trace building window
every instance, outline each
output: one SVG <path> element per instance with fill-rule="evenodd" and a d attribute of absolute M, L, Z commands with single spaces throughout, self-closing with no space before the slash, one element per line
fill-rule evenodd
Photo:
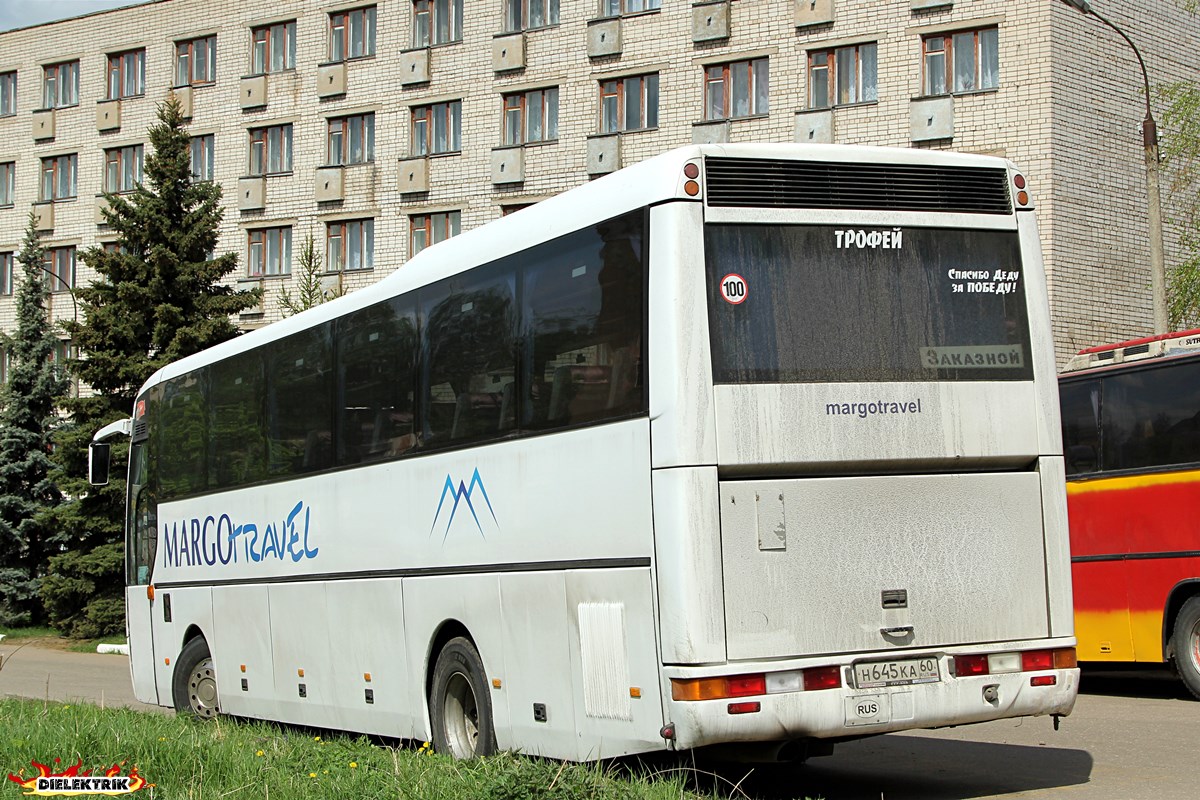
<path fill-rule="evenodd" d="M 256 176 L 288 173 L 292 171 L 292 124 L 288 124 L 250 130 L 250 174 Z"/>
<path fill-rule="evenodd" d="M 874 42 L 833 49 L 809 52 L 809 108 L 819 108 L 877 101 L 877 47 Z"/>
<path fill-rule="evenodd" d="M 330 119 L 328 123 L 327 146 L 327 165 L 346 165 L 366 163 L 374 161 L 374 113 L 367 113 L 359 115 Z"/>
<path fill-rule="evenodd" d="M 11 206 L 14 204 L 15 184 L 15 170 L 16 166 L 15 162 L 7 162 L 5 163 L 0 163 L 0 206 Z"/>
<path fill-rule="evenodd" d="M 988 28 L 979 30 L 957 32 L 952 34 L 927 36 L 923 39 L 924 95 L 938 95 L 996 89 L 998 85 L 998 28 Z"/>
<path fill-rule="evenodd" d="M 43 108 L 48 109 L 68 107 L 78 105 L 79 61 L 74 61 L 44 66 L 44 83 Z"/>
<path fill-rule="evenodd" d="M 286 275 L 291 273 L 291 227 L 277 227 L 252 230 L 248 232 L 249 239 L 248 268 L 250 277 Z"/>
<path fill-rule="evenodd" d="M 504 6 L 505 22 L 505 32 L 512 32 L 558 24 L 559 20 L 559 0 L 505 0 Z"/>
<path fill-rule="evenodd" d="M 329 61 L 336 62 L 375 55 L 376 7 L 371 7 L 333 13 L 330 17 Z"/>
<path fill-rule="evenodd" d="M 555 87 L 504 96 L 504 145 L 512 145 L 543 141 L 557 140 L 558 96 L 558 89 Z"/>
<path fill-rule="evenodd" d="M 175 85 L 179 87 L 191 85 L 202 85 L 216 82 L 216 36 L 209 36 L 176 43 L 176 72 Z"/>
<path fill-rule="evenodd" d="M 71 154 L 54 157 L 42 158 L 42 175 L 40 201 L 53 201 L 74 198 L 76 193 L 77 154 Z"/>
<path fill-rule="evenodd" d="M 763 58 L 720 65 L 707 66 L 705 74 L 705 117 L 708 121 L 768 114 L 768 60 Z"/>
<path fill-rule="evenodd" d="M 136 145 L 105 150 L 105 164 L 104 191 L 114 193 L 131 192 L 142 182 L 143 150 L 143 145 Z"/>
<path fill-rule="evenodd" d="M 601 133 L 607 133 L 654 128 L 658 125 L 658 73 L 603 81 L 600 85 Z"/>
<path fill-rule="evenodd" d="M 460 211 L 455 211 L 418 215 L 410 216 L 410 256 L 414 256 L 429 246 L 445 240 L 460 233 Z"/>
<path fill-rule="evenodd" d="M 193 182 L 200 181 L 214 181 L 214 146 L 215 138 L 213 134 L 191 137 L 190 146 L 191 154 L 190 163 Z"/>
<path fill-rule="evenodd" d="M 108 56 L 107 99 L 111 100 L 141 96 L 145 94 L 145 49 L 141 49 Z"/>
<path fill-rule="evenodd" d="M 13 273 L 14 265 L 14 254 L 10 252 L 0 253 L 0 295 L 13 295 L 14 279 Z"/>
<path fill-rule="evenodd" d="M 16 114 L 17 72 L 10 72 L 0 73 L 0 116 L 10 116 Z"/>
<path fill-rule="evenodd" d="M 413 47 L 427 47 L 431 45 L 442 44 L 462 40 L 463 8 L 462 0 L 415 0 L 413 7 Z"/>
<path fill-rule="evenodd" d="M 75 264 L 76 248 L 72 246 L 47 249 L 44 266 L 46 271 L 45 275 L 51 292 L 56 293 L 70 292 L 75 286 Z"/>
<path fill-rule="evenodd" d="M 329 223 L 327 230 L 327 251 L 326 264 L 329 271 L 339 271 L 368 270 L 373 268 L 374 219 L 358 220 Z"/>
<path fill-rule="evenodd" d="M 605 17 L 611 17 L 660 9 L 662 0 L 601 0 L 601 15 Z"/>
<path fill-rule="evenodd" d="M 296 41 L 296 23 L 295 20 L 252 29 L 252 58 L 251 75 L 259 75 L 293 69 L 295 68 Z"/>
<path fill-rule="evenodd" d="M 511 204 L 505 204 L 500 207 L 502 217 L 504 217 L 526 208 L 532 207 L 535 203 L 515 203 Z"/>
<path fill-rule="evenodd" d="M 448 102 L 412 108 L 412 124 L 411 151 L 414 156 L 456 152 L 460 152 L 461 110 L 461 101 L 456 100 Z"/>
<path fill-rule="evenodd" d="M 10 358 L 7 348 L 0 346 L 0 384 L 7 384 L 9 380 Z"/>

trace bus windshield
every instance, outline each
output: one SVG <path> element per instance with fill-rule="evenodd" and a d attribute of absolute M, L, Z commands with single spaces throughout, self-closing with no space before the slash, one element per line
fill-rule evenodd
<path fill-rule="evenodd" d="M 710 224 L 704 227 L 714 374 L 716 383 L 752 383 L 992 381 L 1033 380 L 1029 329 L 1017 231 L 916 228 L 862 230 L 831 226 Z"/>

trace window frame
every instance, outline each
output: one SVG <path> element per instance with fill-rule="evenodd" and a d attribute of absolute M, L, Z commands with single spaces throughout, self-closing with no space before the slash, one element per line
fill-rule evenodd
<path fill-rule="evenodd" d="M 215 134 L 201 134 L 190 137 L 189 146 L 190 157 L 189 162 L 193 183 L 206 181 L 211 183 L 215 178 Z M 201 167 L 207 171 L 207 175 L 196 171 L 197 155 L 202 162 Z"/>
<path fill-rule="evenodd" d="M 106 82 L 106 100 L 118 100 L 144 96 L 146 84 L 145 77 L 145 47 L 107 55 Z"/>
<path fill-rule="evenodd" d="M 426 248 L 461 234 L 461 210 L 450 210 L 439 212 L 432 212 L 421 214 L 414 214 L 409 216 L 409 258 L 413 257 Z M 420 231 L 423 243 L 418 249 L 417 245 L 418 235 Z"/>
<path fill-rule="evenodd" d="M 769 58 L 765 56 L 712 64 L 704 65 L 704 86 L 703 97 L 705 121 L 721 121 L 769 116 Z M 735 114 L 734 104 L 737 99 L 734 95 L 734 85 L 738 78 L 738 71 L 745 69 L 748 113 L 742 114 Z M 766 83 L 766 92 L 762 95 L 766 107 L 759 109 L 758 105 L 760 76 L 758 70 L 758 65 L 762 65 L 763 72 L 761 77 Z M 720 85 L 721 108 L 719 113 L 713 114 L 713 87 Z"/>
<path fill-rule="evenodd" d="M 513 33 L 550 27 L 558 25 L 560 20 L 560 0 L 504 0 L 503 8 L 504 32 Z M 535 8 L 539 11 L 541 21 L 536 24 L 532 22 Z"/>
<path fill-rule="evenodd" d="M 213 85 L 216 81 L 216 48 L 217 34 L 176 41 L 175 87 L 200 86 Z M 198 67 L 203 64 L 203 76 L 197 76 Z M 203 43 L 202 54 L 198 52 L 200 43 Z"/>
<path fill-rule="evenodd" d="M 292 19 L 251 28 L 250 69 L 250 76 L 258 76 L 294 70 L 296 58 L 296 20 Z M 282 66 L 274 67 L 275 55 L 280 48 L 284 52 L 280 59 Z M 276 41 L 276 31 L 278 31 L 280 41 Z"/>
<path fill-rule="evenodd" d="M 854 105 L 864 105 L 878 102 L 878 42 L 861 42 L 836 47 L 810 50 L 807 55 L 807 74 L 808 108 L 813 110 L 828 109 Z M 841 80 L 842 76 L 838 63 L 838 54 L 849 50 L 853 52 L 854 62 L 855 98 L 843 101 L 840 98 Z M 866 99 L 863 95 L 867 92 L 867 83 L 865 79 L 863 52 L 863 48 L 874 48 L 874 56 L 873 62 L 875 68 L 870 85 L 875 97 Z M 818 104 L 813 92 L 817 82 L 814 76 L 819 69 L 825 73 L 824 82 L 826 97 L 826 104 Z M 814 62 L 818 56 L 825 57 L 825 63 L 819 66 Z"/>
<path fill-rule="evenodd" d="M 249 167 L 248 174 L 253 177 L 263 177 L 292 174 L 294 168 L 293 131 L 292 122 L 249 129 Z M 270 169 L 272 162 L 276 160 L 273 156 L 273 142 L 286 151 L 278 154 L 279 169 Z M 279 131 L 278 141 L 272 137 L 272 131 Z"/>
<path fill-rule="evenodd" d="M 41 167 L 39 193 L 39 202 L 57 202 L 77 198 L 78 156 L 77 152 L 55 156 L 41 157 Z M 67 193 L 59 194 L 62 178 L 61 173 L 65 166 L 66 171 Z"/>
<path fill-rule="evenodd" d="M 451 100 L 438 103 L 410 107 L 410 155 L 417 157 L 461 153 L 461 100 Z M 439 118 L 445 126 L 447 149 L 436 149 Z"/>
<path fill-rule="evenodd" d="M 376 56 L 377 8 L 374 4 L 355 8 L 330 12 L 328 16 L 329 32 L 327 55 L 328 63 L 338 63 L 372 57 Z M 355 15 L 360 17 L 360 30 L 362 41 L 355 42 Z M 355 53 L 356 45 L 362 52 Z"/>
<path fill-rule="evenodd" d="M 326 272 L 360 272 L 372 270 L 374 266 L 374 218 L 332 221 L 327 223 L 326 238 Z M 357 241 L 357 251 L 356 258 L 352 258 L 351 246 Z M 356 261 L 360 266 L 350 266 Z"/>
<path fill-rule="evenodd" d="M 599 17 L 604 18 L 613 18 L 648 13 L 661 10 L 661 0 L 600 0 Z"/>
<path fill-rule="evenodd" d="M 350 166 L 374 162 L 374 112 L 363 113 L 327 118 L 326 152 L 326 166 Z M 357 126 L 361 156 L 355 160 L 350 160 L 354 154 L 353 145 Z"/>
<path fill-rule="evenodd" d="M 1000 80 L 999 49 L 999 26 L 991 25 L 977 28 L 966 28 L 923 35 L 921 41 L 921 90 L 924 97 L 948 96 L 999 91 Z M 958 88 L 956 71 L 957 37 L 972 35 L 972 80 L 975 85 L 970 88 Z M 931 83 L 934 74 L 929 65 L 935 60 L 941 63 L 942 85 L 935 90 Z M 984 64 L 985 46 L 981 36 L 990 34 L 991 43 L 990 54 L 995 63 Z M 982 86 L 984 75 L 991 71 L 996 85 Z M 933 41 L 940 41 L 942 50 L 930 50 Z"/>
<path fill-rule="evenodd" d="M 6 162 L 0 162 L 0 207 L 11 207 L 15 205 L 15 185 L 16 161 L 8 161 Z"/>
<path fill-rule="evenodd" d="M 144 149 L 142 144 L 104 149 L 105 165 L 103 176 L 103 191 L 107 193 L 120 194 L 133 192 L 143 181 L 143 161 Z M 114 189 L 114 169 L 117 185 Z"/>
<path fill-rule="evenodd" d="M 616 77 L 599 81 L 600 103 L 600 120 L 599 129 L 601 134 L 653 130 L 658 127 L 658 108 L 660 96 L 659 88 L 660 76 L 658 72 Z M 639 101 L 639 118 L 644 124 L 637 127 L 628 127 L 628 103 L 629 85 L 631 81 L 637 81 Z M 615 118 L 610 119 L 605 102 L 610 99 L 616 104 L 613 110 Z M 654 103 L 652 110 L 649 100 L 650 91 L 648 81 L 652 78 Z"/>
<path fill-rule="evenodd" d="M 283 277 L 291 274 L 291 252 L 292 226 L 272 226 L 249 229 L 247 233 L 247 278 L 264 278 Z M 274 246 L 277 259 L 272 259 L 272 246 Z M 272 260 L 277 266 L 272 270 Z"/>
<path fill-rule="evenodd" d="M 502 94 L 502 120 L 501 124 L 502 142 L 503 146 L 520 146 L 558 141 L 558 106 L 559 86 L 553 86 L 512 93 Z M 530 137 L 530 120 L 529 109 L 534 95 L 540 95 L 540 116 L 543 133 L 536 139 Z M 510 123 L 512 113 L 516 113 L 516 129 Z"/>
<path fill-rule="evenodd" d="M 0 117 L 16 116 L 17 111 L 17 100 L 18 74 L 16 70 L 0 72 Z"/>
<path fill-rule="evenodd" d="M 55 294 L 72 293 L 75 287 L 77 272 L 77 259 L 76 252 L 77 248 L 73 245 L 59 247 L 47 248 L 43 262 L 50 293 Z M 69 269 L 69 274 L 64 281 L 64 275 Z"/>
<path fill-rule="evenodd" d="M 11 296 L 14 292 L 14 286 L 15 282 L 13 272 L 16 262 L 15 252 L 0 252 L 0 296 Z"/>
<path fill-rule="evenodd" d="M 74 60 L 43 65 L 43 110 L 74 107 L 79 106 L 79 82 L 80 60 Z"/>
<path fill-rule="evenodd" d="M 412 48 L 424 48 L 461 42 L 463 34 L 463 0 L 413 0 L 412 23 Z M 445 33 L 443 38 L 441 24 L 445 21 Z"/>

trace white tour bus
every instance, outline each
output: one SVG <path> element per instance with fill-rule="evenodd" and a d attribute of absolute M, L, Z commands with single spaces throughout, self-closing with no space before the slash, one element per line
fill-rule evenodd
<path fill-rule="evenodd" d="M 96 434 L 131 433 L 127 560 L 128 623 L 136 697 L 203 717 L 219 713 L 425 740 L 461 758 L 508 749 L 573 760 L 721 744 L 749 758 L 800 758 L 826 751 L 838 738 L 1072 711 L 1077 689 L 1061 438 L 1047 295 L 1032 204 L 1014 165 L 996 158 L 911 150 L 777 144 L 685 146 L 429 248 L 377 284 L 164 367 L 141 388 L 133 417 Z"/>

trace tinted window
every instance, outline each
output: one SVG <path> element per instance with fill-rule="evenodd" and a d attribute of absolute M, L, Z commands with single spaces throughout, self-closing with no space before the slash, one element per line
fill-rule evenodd
<path fill-rule="evenodd" d="M 1071 475 L 1095 472 L 1100 469 L 1100 380 L 1064 382 L 1060 387 L 1060 399 L 1062 418 L 1063 443 L 1067 474 Z"/>
<path fill-rule="evenodd" d="M 1017 232 L 909 228 L 857 230 L 828 226 L 706 225 L 705 238 L 714 377 L 720 383 L 1032 380 L 1028 325 Z M 722 285 L 732 285 L 729 299 L 722 297 Z"/>
<path fill-rule="evenodd" d="M 420 292 L 423 322 L 425 326 L 426 368 L 422 386 L 424 401 L 422 446 L 436 447 L 449 443 L 474 441 L 499 435 L 503 398 L 513 390 L 505 388 L 516 378 L 516 330 L 515 273 L 500 263 L 476 269 L 436 284 Z"/>
<path fill-rule="evenodd" d="M 1187 464 L 1200 462 L 1200 359 L 1185 361 L 1103 377 L 1103 470 L 1123 470 Z"/>
<path fill-rule="evenodd" d="M 207 488 L 208 417 L 202 390 L 206 372 L 198 370 L 168 382 L 164 388 L 158 423 L 158 474 L 161 499 L 165 500 L 202 491 Z"/>
<path fill-rule="evenodd" d="M 525 265 L 523 286 L 526 353 L 520 417 L 521 427 L 538 428 L 556 427 L 622 416 L 639 410 L 643 404 L 641 345 L 644 287 L 642 214 L 615 219 L 532 250 L 522 256 Z M 514 420 L 505 402 L 500 426 L 511 427 Z"/>
<path fill-rule="evenodd" d="M 338 402 L 339 464 L 351 464 L 400 456 L 416 446 L 414 410 L 416 335 L 415 306 L 405 297 L 360 310 L 338 322 L 339 397 Z"/>
<path fill-rule="evenodd" d="M 266 442 L 263 428 L 265 385 L 261 351 L 251 351 L 208 366 L 209 396 L 209 488 L 230 488 L 264 479 L 266 471 Z"/>
<path fill-rule="evenodd" d="M 266 348 L 267 390 L 267 477 L 301 474 L 328 468 L 333 465 L 332 418 L 332 360 L 331 324 L 327 323 L 286 338 Z"/>

